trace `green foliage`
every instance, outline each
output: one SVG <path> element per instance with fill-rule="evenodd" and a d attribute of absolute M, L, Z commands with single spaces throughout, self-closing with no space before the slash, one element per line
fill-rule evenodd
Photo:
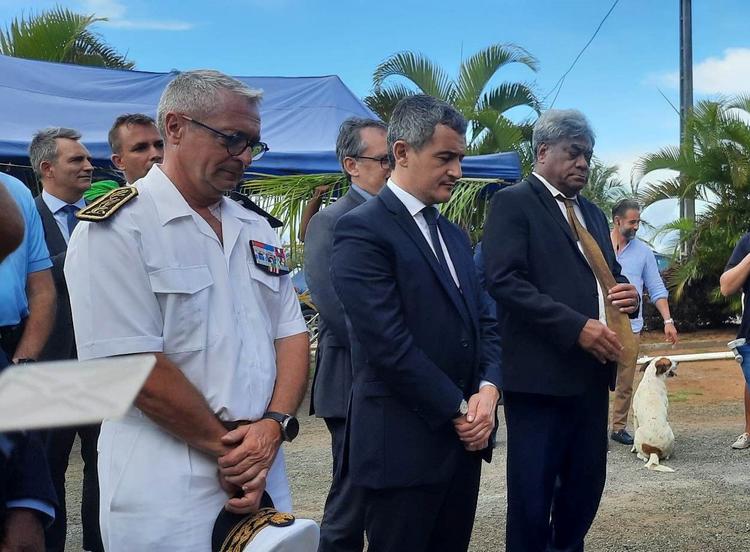
<path fill-rule="evenodd" d="M 284 176 L 274 176 L 252 173 L 253 179 L 244 182 L 241 187 L 242 192 L 251 196 L 264 209 L 284 222 L 283 232 L 288 232 L 289 237 L 288 252 L 293 265 L 301 264 L 302 246 L 298 239 L 299 226 L 304 208 L 317 186 L 330 185 L 331 189 L 323 197 L 323 207 L 330 202 L 334 194 L 339 197 L 347 192 L 349 186 L 343 173 Z M 474 241 L 478 240 L 481 233 L 488 203 L 485 196 L 487 186 L 500 182 L 496 180 L 476 179 L 463 179 L 458 181 L 450 201 L 441 207 L 442 214 L 468 231 Z"/>
<path fill-rule="evenodd" d="M 21 58 L 123 69 L 133 69 L 134 63 L 105 43 L 100 35 L 90 30 L 92 24 L 107 20 L 93 15 L 81 15 L 59 6 L 50 10 L 24 17 L 14 19 L 4 31 L 0 30 L 0 53 Z"/>
<path fill-rule="evenodd" d="M 614 165 L 610 166 L 603 164 L 594 157 L 591 163 L 587 185 L 583 190 L 582 195 L 594 203 L 609 217 L 612 209 L 617 202 L 627 197 L 632 197 L 634 194 L 632 190 L 628 190 L 623 182 L 617 175 L 618 166 Z"/>
<path fill-rule="evenodd" d="M 668 276 L 668 285 L 673 291 L 672 297 L 678 301 L 687 300 L 704 306 L 695 310 L 698 317 L 705 308 L 705 301 L 711 302 L 728 314 L 730 303 L 718 293 L 719 278 L 735 244 L 750 227 L 750 125 L 747 121 L 750 114 L 750 98 L 742 96 L 733 99 L 699 102 L 686 121 L 686 129 L 693 147 L 684 148 L 668 147 L 643 157 L 635 167 L 640 176 L 661 169 L 679 170 L 680 176 L 665 178 L 647 187 L 639 196 L 645 206 L 667 198 L 678 199 L 692 197 L 708 202 L 706 208 L 697 215 L 695 221 L 679 219 L 665 226 L 662 231 L 679 230 L 679 239 L 675 249 L 675 268 Z"/>
<path fill-rule="evenodd" d="M 520 150 L 528 133 L 529 123 L 515 124 L 504 115 L 507 111 L 516 107 L 527 107 L 538 113 L 542 108 L 530 85 L 518 82 L 502 83 L 490 87 L 490 82 L 503 67 L 512 64 L 521 64 L 533 71 L 538 71 L 538 61 L 522 47 L 511 44 L 493 44 L 461 62 L 456 79 L 451 78 L 445 70 L 421 54 L 408 51 L 395 53 L 380 64 L 375 70 L 373 76 L 373 92 L 363 100 L 383 121 L 388 121 L 397 102 L 408 95 L 423 93 L 442 99 L 457 108 L 469 122 L 468 154 L 492 153 L 502 151 Z"/>

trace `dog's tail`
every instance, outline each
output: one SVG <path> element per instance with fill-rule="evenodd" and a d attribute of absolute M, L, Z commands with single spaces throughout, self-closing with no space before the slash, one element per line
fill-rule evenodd
<path fill-rule="evenodd" d="M 675 470 L 667 466 L 659 464 L 659 456 L 655 453 L 651 453 L 648 461 L 645 466 L 647 468 L 650 470 L 662 472 L 674 472 Z"/>

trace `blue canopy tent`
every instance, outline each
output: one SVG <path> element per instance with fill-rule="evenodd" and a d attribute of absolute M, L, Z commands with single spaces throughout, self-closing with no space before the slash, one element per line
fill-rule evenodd
<path fill-rule="evenodd" d="M 0 55 L 0 162 L 28 163 L 27 148 L 34 131 L 51 126 L 64 126 L 78 129 L 84 135 L 82 139 L 99 167 L 109 167 L 110 150 L 107 141 L 107 133 L 114 119 L 120 114 L 140 112 L 155 116 L 159 98 L 163 90 L 176 74 L 117 70 L 27 60 Z M 307 174 L 340 172 L 335 153 L 335 142 L 341 122 L 351 116 L 376 117 L 335 75 L 319 77 L 236 77 L 250 86 L 264 91 L 261 113 L 263 124 L 263 140 L 269 144 L 270 151 L 251 167 L 253 172 L 276 175 L 283 174 Z M 520 162 L 515 152 L 465 158 L 463 176 L 517 181 L 520 177 Z"/>

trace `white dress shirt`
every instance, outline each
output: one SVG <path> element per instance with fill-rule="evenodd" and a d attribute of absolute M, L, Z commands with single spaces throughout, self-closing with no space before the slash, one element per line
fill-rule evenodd
<path fill-rule="evenodd" d="M 388 180 L 387 185 L 404 205 L 415 221 L 430 248 L 437 257 L 429 232 L 429 228 L 422 211 L 426 206 L 423 202 L 403 189 L 391 178 Z M 451 275 L 457 287 L 460 287 L 460 283 L 448 250 L 438 227 L 438 234 L 441 246 Z"/>
<path fill-rule="evenodd" d="M 52 213 L 67 245 L 70 238 L 68 228 L 67 215 L 62 209 L 69 204 L 52 195 L 45 190 L 43 190 L 41 195 L 43 200 Z M 82 196 L 78 201 L 73 204 L 75 206 L 80 210 L 86 206 L 85 200 Z"/>
<path fill-rule="evenodd" d="M 567 209 L 564 202 L 557 200 L 558 196 L 573 200 L 574 204 L 573 209 L 576 216 L 581 225 L 587 229 L 587 226 L 578 202 L 578 197 L 567 198 L 564 194 L 554 187 L 543 177 L 534 171 L 532 174 L 540 180 L 552 195 L 562 214 L 564 219 L 568 221 Z M 599 319 L 600 322 L 606 325 L 606 314 L 603 291 L 597 278 L 595 278 L 597 288 Z M 576 244 L 583 255 L 583 247 L 579 240 Z"/>

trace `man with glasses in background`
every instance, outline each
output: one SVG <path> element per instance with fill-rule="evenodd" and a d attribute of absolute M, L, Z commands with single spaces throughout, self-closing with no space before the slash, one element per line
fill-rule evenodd
<path fill-rule="evenodd" d="M 361 493 L 341 471 L 341 461 L 343 457 L 346 415 L 352 381 L 351 352 L 343 307 L 337 297 L 330 274 L 334 227 L 340 217 L 379 194 L 390 175 L 385 124 L 374 119 L 350 118 L 342 123 L 336 143 L 336 153 L 350 186 L 349 191 L 337 201 L 314 216 L 309 224 L 305 246 L 305 274 L 313 301 L 320 315 L 319 334 L 311 402 L 311 413 L 324 418 L 332 439 L 333 470 L 331 487 L 326 502 L 321 528 L 320 552 L 340 550 L 363 550 L 364 512 L 361 506 Z"/>
<path fill-rule="evenodd" d="M 91 222 L 79 223 L 71 241 L 65 269 L 69 287 L 80 360 L 136 353 L 155 353 L 158 361 L 131 409 L 121 420 L 104 420 L 100 441 L 101 526 L 105 548 L 110 552 L 137 550 L 210 551 L 213 524 L 222 508 L 239 515 L 257 510 L 265 490 L 279 510 L 291 510 L 291 501 L 280 444 L 295 438 L 298 427 L 294 414 L 304 395 L 308 371 L 308 334 L 277 236 L 262 216 L 223 196 L 236 188 L 249 164 L 269 149 L 260 139 L 259 92 L 217 71 L 192 71 L 179 74 L 165 89 L 158 106 L 158 125 L 166 144 L 163 164 L 153 166 L 135 188 L 119 188 L 78 215 Z"/>

